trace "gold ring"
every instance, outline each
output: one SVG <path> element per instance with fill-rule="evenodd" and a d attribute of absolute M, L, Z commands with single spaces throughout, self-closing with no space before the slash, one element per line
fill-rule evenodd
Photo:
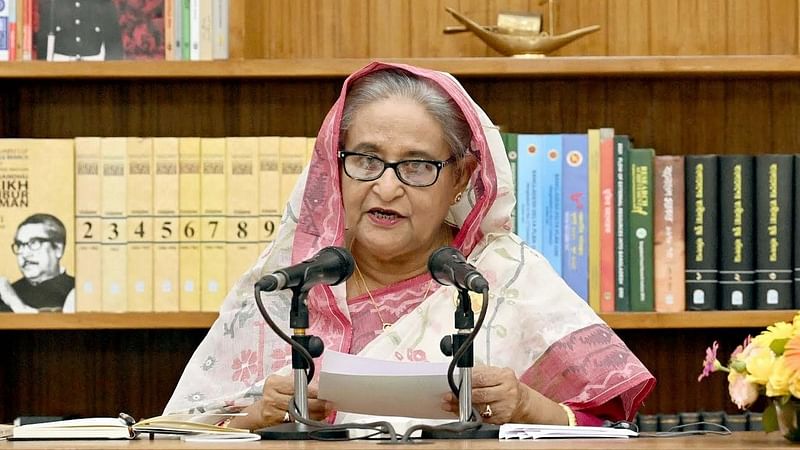
<path fill-rule="evenodd" d="M 484 418 L 491 418 L 493 414 L 493 412 L 489 403 L 486 403 L 484 410 L 479 414 Z"/>

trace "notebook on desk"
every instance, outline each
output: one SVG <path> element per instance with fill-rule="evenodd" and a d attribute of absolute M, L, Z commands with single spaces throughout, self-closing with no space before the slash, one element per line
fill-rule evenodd
<path fill-rule="evenodd" d="M 578 439 L 589 438 L 626 438 L 637 437 L 638 433 L 629 429 L 625 429 L 602 427 L 576 426 L 576 427 L 557 425 L 512 424 L 507 424 L 501 425 L 499 435 L 500 439 L 537 439 L 568 438 Z"/>
<path fill-rule="evenodd" d="M 179 414 L 160 416 L 135 422 L 127 415 L 121 414 L 120 417 L 101 417 L 67 420 L 18 426 L 13 427 L 12 436 L 8 440 L 51 440 L 90 439 L 132 439 L 142 433 L 181 435 L 214 435 L 217 439 L 232 438 L 238 438 L 245 434 L 249 434 L 249 430 L 222 427 L 216 424 L 228 418 L 242 414 Z"/>

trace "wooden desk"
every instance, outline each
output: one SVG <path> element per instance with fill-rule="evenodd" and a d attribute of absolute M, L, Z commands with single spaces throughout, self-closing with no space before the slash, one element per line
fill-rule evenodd
<path fill-rule="evenodd" d="M 0 441 L 0 450 L 11 449 L 41 450 L 45 449 L 64 450 L 98 450 L 102 449 L 153 450 L 285 449 L 294 450 L 319 449 L 338 449 L 342 450 L 361 449 L 383 450 L 389 448 L 417 448 L 421 450 L 469 450 L 512 449 L 516 450 L 577 449 L 599 450 L 656 449 L 744 450 L 770 448 L 795 448 L 778 433 L 748 432 L 738 432 L 728 436 L 691 436 L 675 438 L 601 439 L 587 440 L 502 441 L 491 440 L 457 441 L 441 440 L 418 446 L 389 446 L 376 442 L 359 441 L 343 442 L 299 441 L 268 441 L 237 443 L 186 443 L 173 439 L 122 441 L 70 441 L 14 442 Z"/>

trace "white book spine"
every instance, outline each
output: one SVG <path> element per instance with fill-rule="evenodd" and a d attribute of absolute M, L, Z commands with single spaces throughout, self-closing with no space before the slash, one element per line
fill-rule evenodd
<path fill-rule="evenodd" d="M 200 5 L 200 0 L 191 0 L 190 3 L 190 60 L 195 61 L 200 60 Z"/>
<path fill-rule="evenodd" d="M 229 43 L 228 39 L 229 29 L 229 0 L 213 0 L 213 59 L 218 60 L 224 60 L 229 58 Z"/>

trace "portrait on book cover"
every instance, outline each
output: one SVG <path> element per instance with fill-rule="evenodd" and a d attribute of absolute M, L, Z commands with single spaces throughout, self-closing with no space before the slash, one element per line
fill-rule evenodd
<path fill-rule="evenodd" d="M 38 312 L 42 311 L 61 312 L 75 312 L 75 277 L 67 273 L 66 268 L 60 264 L 65 253 L 67 241 L 66 228 L 60 219 L 50 214 L 38 213 L 29 216 L 17 227 L 11 250 L 16 257 L 17 264 L 21 277 L 12 282 L 9 278 L 0 275 L 0 312 Z"/>
<path fill-rule="evenodd" d="M 37 59 L 55 61 L 84 60 L 164 59 L 164 31 L 163 8 L 164 0 L 35 0 L 32 26 L 34 30 L 34 49 Z"/>
<path fill-rule="evenodd" d="M 49 311 L 58 312 L 75 312 L 74 278 L 75 262 L 74 139 L 0 139 L 0 312 L 32 313 Z"/>

